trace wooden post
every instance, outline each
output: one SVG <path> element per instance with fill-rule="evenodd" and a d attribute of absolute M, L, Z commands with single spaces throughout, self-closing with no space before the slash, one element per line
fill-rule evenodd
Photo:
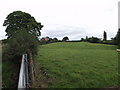
<path fill-rule="evenodd" d="M 34 73 L 33 66 L 33 62 L 32 53 L 30 51 L 29 55 L 30 59 L 29 57 L 29 64 L 30 74 L 31 80 L 31 84 L 33 84 L 34 80 Z"/>
<path fill-rule="evenodd" d="M 120 62 L 120 49 L 117 49 L 118 55 L 118 83 L 120 86 L 120 64 L 119 66 Z"/>

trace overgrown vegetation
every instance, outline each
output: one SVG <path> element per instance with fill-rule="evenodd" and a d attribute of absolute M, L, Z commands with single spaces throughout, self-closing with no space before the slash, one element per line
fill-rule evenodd
<path fill-rule="evenodd" d="M 44 75 L 46 75 L 48 82 L 47 80 L 48 87 L 61 88 L 97 88 L 106 87 L 117 86 L 118 84 L 118 65 L 116 48 L 118 48 L 116 46 L 112 45 L 96 44 L 84 42 L 61 42 L 57 43 L 54 43 L 40 46 L 38 50 L 38 54 L 36 57 L 36 63 L 35 67 L 36 65 L 38 69 L 37 73 L 40 70 L 42 70 Z M 36 85 L 39 87 L 42 82 L 46 82 L 44 81 L 38 81 L 40 80 L 36 81 Z M 45 87 L 47 86 L 42 86 Z"/>
<path fill-rule="evenodd" d="M 18 64 L 15 65 L 15 64 L 10 61 L 3 61 L 2 64 L 2 88 L 17 88 L 19 75 L 19 69 L 20 65 Z"/>
<path fill-rule="evenodd" d="M 40 30 L 44 26 L 40 24 L 42 23 L 38 23 L 30 14 L 20 11 L 14 11 L 7 16 L 5 22 L 4 20 L 3 26 L 6 26 L 6 30 L 5 30 L 7 34 L 5 34 L 9 37 L 5 40 L 3 40 L 3 68 L 2 66 L 3 74 L 3 79 L 4 83 L 3 87 L 16 87 L 16 84 L 11 80 L 15 80 L 15 82 L 18 82 L 18 77 L 20 76 L 18 74 L 19 70 L 19 66 L 22 58 L 22 54 L 28 53 L 28 58 L 31 52 L 33 56 L 34 54 L 35 56 L 38 44 L 38 36 L 42 35 L 41 34 Z M 17 78 L 17 79 L 12 79 L 16 76 Z M 7 79 L 9 79 L 8 81 L 7 83 Z M 16 68 L 15 69 L 15 70 L 12 69 Z M 8 71 L 8 75 L 7 73 Z M 14 73 L 15 75 L 13 75 Z"/>
<path fill-rule="evenodd" d="M 30 34 L 25 31 L 19 31 L 19 33 L 16 33 L 14 36 L 14 38 L 10 38 L 8 42 L 8 48 L 7 52 L 11 58 L 9 59 L 12 60 L 10 59 L 14 60 L 15 63 L 15 60 L 19 61 L 17 60 L 21 59 L 22 54 L 27 53 L 29 56 L 29 54 L 31 51 L 34 55 L 36 53 L 37 45 L 38 45 L 38 41 L 37 37 L 33 36 L 35 35 Z"/>
<path fill-rule="evenodd" d="M 9 57 L 10 55 L 14 58 L 11 59 L 16 59 L 16 57 L 20 58 L 18 57 L 21 56 L 21 54 L 30 52 L 34 53 L 35 51 L 36 53 L 35 48 L 37 48 L 37 43 L 38 45 L 37 41 L 38 39 L 37 37 L 41 35 L 41 32 L 40 31 L 43 26 L 44 25 L 40 25 L 42 24 L 37 22 L 36 21 L 30 14 L 20 11 L 15 11 L 11 13 L 6 17 L 6 19 L 3 24 L 3 26 L 6 26 L 7 27 L 6 30 L 7 35 L 6 33 L 7 37 L 8 35 L 7 42 L 7 50 L 9 54 L 10 52 Z"/>

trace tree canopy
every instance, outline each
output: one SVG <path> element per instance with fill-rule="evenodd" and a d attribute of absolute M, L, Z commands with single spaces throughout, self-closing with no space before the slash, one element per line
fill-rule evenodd
<path fill-rule="evenodd" d="M 104 30 L 103 36 L 103 40 L 106 41 L 107 39 L 107 34 Z"/>
<path fill-rule="evenodd" d="M 14 38 L 10 38 L 8 41 L 8 53 L 13 56 L 10 56 L 14 58 L 14 59 L 19 58 L 20 58 L 22 54 L 27 53 L 28 55 L 30 51 L 32 54 L 36 54 L 37 47 L 38 43 L 38 40 L 36 36 L 32 34 L 32 35 L 26 31 L 24 29 L 23 31 L 19 31 L 19 33 L 14 34 L 14 37 L 13 35 Z"/>
<path fill-rule="evenodd" d="M 6 30 L 7 35 L 6 33 L 7 37 L 8 35 L 6 47 L 7 49 L 6 48 L 7 53 L 5 54 L 3 54 L 9 56 L 8 59 L 9 60 L 18 60 L 21 56 L 21 55 L 25 53 L 29 54 L 32 53 L 33 55 L 37 53 L 36 52 L 38 44 L 38 36 L 42 35 L 41 34 L 40 30 L 42 29 L 43 25 L 42 25 L 36 21 L 34 17 L 33 18 L 30 14 L 20 11 L 14 11 L 14 12 L 9 14 L 6 18 L 6 19 L 2 25 L 7 27 Z"/>
<path fill-rule="evenodd" d="M 70 39 L 66 36 L 65 38 L 64 36 L 62 40 L 65 41 L 69 40 Z"/>
<path fill-rule="evenodd" d="M 116 36 L 118 45 L 119 50 L 120 48 L 120 28 L 119 28 Z"/>
<path fill-rule="evenodd" d="M 41 35 L 41 32 L 40 31 L 43 26 L 43 25 L 40 24 L 42 23 L 39 23 L 35 20 L 36 19 L 29 14 L 21 11 L 15 11 L 11 13 L 7 16 L 5 22 L 4 20 L 3 26 L 6 26 L 7 27 L 6 30 L 5 30 L 7 34 L 5 35 L 9 37 L 8 38 L 12 37 L 17 31 L 21 30 L 25 30 L 29 33 L 34 34 L 37 36 Z"/>
<path fill-rule="evenodd" d="M 90 37 L 86 36 L 85 40 L 84 38 L 81 38 L 81 41 L 85 41 L 93 43 L 99 43 L 100 41 L 100 39 L 96 37 L 92 37 L 94 36 Z"/>

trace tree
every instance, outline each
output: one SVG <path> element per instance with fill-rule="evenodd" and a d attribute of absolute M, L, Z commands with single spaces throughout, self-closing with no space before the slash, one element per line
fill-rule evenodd
<path fill-rule="evenodd" d="M 66 37 L 63 38 L 62 41 L 66 41 L 70 39 L 66 36 Z"/>
<path fill-rule="evenodd" d="M 2 41 L 2 45 L 6 44 L 7 43 L 7 39 L 3 39 Z"/>
<path fill-rule="evenodd" d="M 89 39 L 87 35 L 86 37 L 86 41 L 89 41 Z"/>
<path fill-rule="evenodd" d="M 57 38 L 53 38 L 54 43 L 55 42 L 59 40 Z"/>
<path fill-rule="evenodd" d="M 38 44 L 38 36 L 40 36 L 40 31 L 43 26 L 44 25 L 40 25 L 42 24 L 37 22 L 36 21 L 30 14 L 20 11 L 16 11 L 14 12 L 9 14 L 3 24 L 3 26 L 6 26 L 7 27 L 6 30 L 7 35 L 6 33 L 7 37 L 8 35 L 7 42 L 7 53 L 9 57 L 8 59 L 13 60 L 19 61 L 17 60 L 20 59 L 22 54 L 27 53 L 29 56 L 31 52 L 33 55 L 37 53 L 36 52 Z"/>
<path fill-rule="evenodd" d="M 5 31 L 6 31 L 7 34 L 5 35 L 9 37 L 7 38 L 13 37 L 13 36 L 16 32 L 21 30 L 25 30 L 29 33 L 33 33 L 37 36 L 41 35 L 41 32 L 40 31 L 43 26 L 43 25 L 40 24 L 42 23 L 39 23 L 35 20 L 36 19 L 29 14 L 21 11 L 15 11 L 11 13 L 6 17 L 6 19 L 3 24 L 3 26 L 6 26 L 7 27 Z"/>
<path fill-rule="evenodd" d="M 88 42 L 95 43 L 99 43 L 100 39 L 96 37 L 92 37 L 94 36 L 87 38 L 86 42 L 87 41 Z"/>
<path fill-rule="evenodd" d="M 120 28 L 119 28 L 116 36 L 118 47 L 119 49 L 120 47 Z"/>
<path fill-rule="evenodd" d="M 7 50 L 9 55 L 7 55 L 11 57 L 8 59 L 13 60 L 16 62 L 18 62 L 18 61 L 21 57 L 22 54 L 27 53 L 29 56 L 30 51 L 33 55 L 36 54 L 37 51 L 38 41 L 37 37 L 33 34 L 28 33 L 27 31 L 23 30 L 24 31 L 19 31 L 19 33 L 15 33 L 12 39 L 11 37 L 8 42 L 8 48 L 7 46 L 8 49 Z"/>
<path fill-rule="evenodd" d="M 81 41 L 85 41 L 84 38 L 81 38 Z"/>
<path fill-rule="evenodd" d="M 113 39 L 112 37 L 111 40 L 113 45 L 117 45 L 118 43 L 117 42 L 117 38 L 116 35 Z"/>
<path fill-rule="evenodd" d="M 106 41 L 107 39 L 107 34 L 104 30 L 103 37 L 103 41 Z"/>

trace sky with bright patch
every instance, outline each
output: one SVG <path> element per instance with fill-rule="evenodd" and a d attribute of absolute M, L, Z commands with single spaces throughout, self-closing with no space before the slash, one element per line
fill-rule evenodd
<path fill-rule="evenodd" d="M 35 18 L 37 22 L 41 22 L 42 26 L 43 24 L 44 26 L 41 31 L 42 34 L 41 37 L 45 37 L 47 36 L 53 38 L 55 37 L 61 40 L 64 36 L 68 36 L 70 40 L 81 40 L 79 39 L 84 38 L 87 36 L 93 36 L 101 38 L 103 38 L 103 31 L 106 31 L 107 33 L 108 39 L 109 39 L 115 36 L 118 30 L 118 4 L 119 0 L 0 0 L 0 20 L 1 18 L 0 25 L 0 39 L 6 38 L 5 35 L 6 34 L 5 29 L 7 28 L 2 26 L 4 21 L 8 14 L 14 12 L 12 11 L 17 11 L 19 10 L 30 14 Z"/>

